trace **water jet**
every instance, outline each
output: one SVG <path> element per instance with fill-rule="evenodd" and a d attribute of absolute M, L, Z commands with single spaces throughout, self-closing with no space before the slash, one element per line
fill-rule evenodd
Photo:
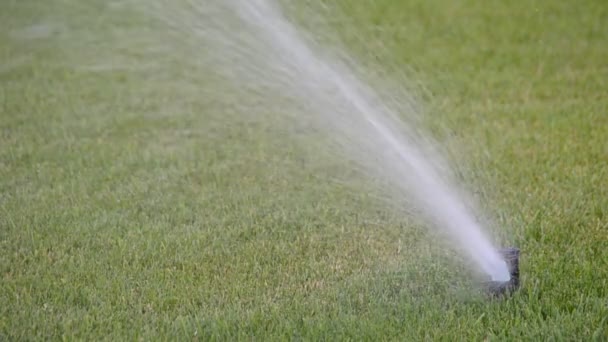
<path fill-rule="evenodd" d="M 373 74 L 366 71 L 346 52 L 327 49 L 320 36 L 304 33 L 276 0 L 217 0 L 213 1 L 187 1 L 185 8 L 173 2 L 158 1 L 155 11 L 176 32 L 185 49 L 181 61 L 190 62 L 193 69 L 203 67 L 203 75 L 214 74 L 227 83 L 232 91 L 222 93 L 222 98 L 234 100 L 228 111 L 249 120 L 263 120 L 283 127 L 298 127 L 292 132 L 309 132 L 310 136 L 301 137 L 308 144 L 320 144 L 317 150 L 344 161 L 344 165 L 364 179 L 383 204 L 441 233 L 443 240 L 468 257 L 470 264 L 491 278 L 495 293 L 517 287 L 518 277 L 514 277 L 484 228 L 471 197 L 461 183 L 451 164 L 443 155 L 442 148 L 420 123 L 419 103 L 406 87 L 388 92 L 378 81 L 372 86 Z M 334 175 L 338 181 L 348 180 L 342 171 Z M 199 54 L 193 54 L 200 46 L 204 47 Z M 171 51 L 177 54 L 181 44 Z"/>

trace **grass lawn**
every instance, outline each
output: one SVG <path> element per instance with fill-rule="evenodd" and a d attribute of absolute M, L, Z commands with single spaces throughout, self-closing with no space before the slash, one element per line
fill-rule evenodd
<path fill-rule="evenodd" d="M 0 340 L 157 340 L 273 340 L 277 339 L 334 340 L 608 340 L 608 2 L 600 1 L 342 0 L 291 6 L 304 25 L 320 19 L 362 63 L 375 63 L 386 75 L 411 70 L 424 99 L 429 126 L 443 143 L 454 146 L 459 168 L 497 227 L 490 227 L 501 242 L 521 248 L 522 289 L 505 300 L 490 300 L 471 290 L 470 270 L 458 261 L 460 257 L 422 228 L 365 196 L 324 179 L 332 164 L 260 121 L 251 122 L 229 115 L 230 102 L 210 89 L 216 80 L 195 73 L 174 56 L 146 51 L 150 41 L 165 39 L 159 26 L 121 1 L 69 0 L 28 1 L 4 0 L 0 3 Z"/>

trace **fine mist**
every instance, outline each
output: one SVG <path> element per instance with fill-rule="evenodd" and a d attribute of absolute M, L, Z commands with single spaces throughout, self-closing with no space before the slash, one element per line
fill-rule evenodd
<path fill-rule="evenodd" d="M 454 181 L 447 163 L 437 152 L 436 143 L 413 124 L 418 105 L 409 94 L 401 94 L 397 100 L 386 101 L 357 74 L 355 64 L 342 53 L 330 53 L 300 31 L 272 0 L 233 0 L 193 1 L 180 5 L 167 2 L 154 1 L 145 6 L 147 11 L 166 24 L 179 39 L 178 44 L 186 44 L 193 52 L 192 63 L 210 69 L 224 82 L 237 84 L 242 93 L 233 95 L 234 106 L 244 115 L 250 115 L 246 105 L 239 106 L 239 98 L 243 95 L 280 108 L 283 120 L 291 120 L 302 125 L 312 125 L 323 134 L 328 150 L 336 151 L 355 164 L 366 176 L 379 181 L 376 190 L 380 197 L 397 203 L 405 212 L 423 219 L 427 225 L 449 236 L 457 250 L 463 251 L 478 268 L 494 280 L 507 281 L 510 277 L 507 267 L 477 221 L 469 203 L 469 197 Z M 207 49 L 197 49 L 198 44 Z"/>

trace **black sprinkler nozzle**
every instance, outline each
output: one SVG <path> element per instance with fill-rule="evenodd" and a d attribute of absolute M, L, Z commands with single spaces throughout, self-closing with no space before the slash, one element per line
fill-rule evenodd
<path fill-rule="evenodd" d="M 519 275 L 519 262 L 520 250 L 517 248 L 510 247 L 512 248 L 505 248 L 498 251 L 500 253 L 507 265 L 511 277 L 509 281 L 491 281 L 487 282 L 487 290 L 490 295 L 497 296 L 508 294 L 510 294 L 519 288 L 520 284 Z"/>

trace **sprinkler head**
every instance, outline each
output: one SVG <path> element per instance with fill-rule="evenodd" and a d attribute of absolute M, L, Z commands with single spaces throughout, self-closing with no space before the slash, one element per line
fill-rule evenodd
<path fill-rule="evenodd" d="M 509 281 L 491 281 L 487 282 L 487 290 L 489 294 L 495 296 L 499 296 L 507 294 L 510 294 L 519 288 L 520 283 L 519 280 L 519 262 L 520 250 L 517 248 L 510 247 L 512 248 L 506 248 L 499 250 L 499 252 L 503 258 L 506 263 L 511 277 Z"/>

